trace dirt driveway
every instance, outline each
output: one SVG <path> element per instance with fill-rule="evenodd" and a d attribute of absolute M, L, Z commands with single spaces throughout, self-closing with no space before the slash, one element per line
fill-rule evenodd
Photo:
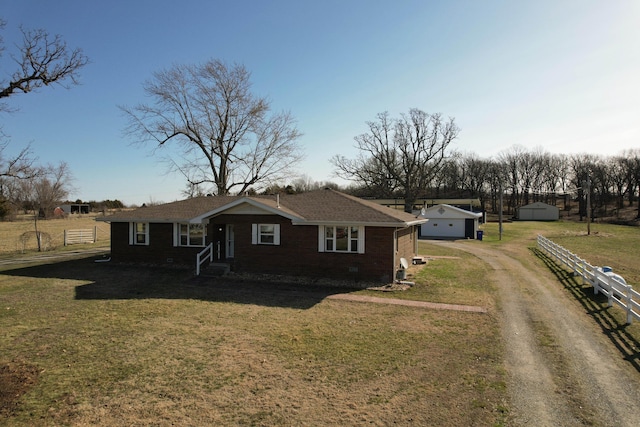
<path fill-rule="evenodd" d="M 492 276 L 500 295 L 500 313 L 506 345 L 506 370 L 509 376 L 508 390 L 512 403 L 513 424 L 521 426 L 640 426 L 640 374 L 637 363 L 631 363 L 603 332 L 603 330 L 580 302 L 560 284 L 557 277 L 527 248 L 503 247 L 499 250 L 483 243 L 473 244 L 462 242 L 435 242 L 439 244 L 473 253 L 488 264 L 495 272 Z M 636 348 L 632 360 L 637 359 L 638 353 Z"/>

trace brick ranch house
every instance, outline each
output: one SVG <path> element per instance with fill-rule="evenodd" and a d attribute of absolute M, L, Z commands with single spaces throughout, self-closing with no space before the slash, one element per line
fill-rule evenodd
<path fill-rule="evenodd" d="M 418 229 L 425 219 L 330 189 L 323 189 L 300 194 L 272 196 L 223 196 L 201 197 L 121 212 L 97 220 L 111 222 L 111 257 L 114 262 L 136 262 L 156 264 L 183 264 L 195 267 L 198 253 L 210 253 L 215 263 L 226 263 L 233 272 L 278 274 L 360 281 L 389 282 L 393 280 L 401 258 L 411 260 L 417 253 Z"/>

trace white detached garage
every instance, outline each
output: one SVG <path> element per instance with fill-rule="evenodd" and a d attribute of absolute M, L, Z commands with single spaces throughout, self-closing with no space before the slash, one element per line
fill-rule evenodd
<path fill-rule="evenodd" d="M 476 213 L 445 204 L 440 204 L 428 208 L 419 213 L 419 217 L 428 219 L 428 222 L 421 225 L 420 236 L 424 238 L 468 238 L 475 239 L 482 213 Z"/>

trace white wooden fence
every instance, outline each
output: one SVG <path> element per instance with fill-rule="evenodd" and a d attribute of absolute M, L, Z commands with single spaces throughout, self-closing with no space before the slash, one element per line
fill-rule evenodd
<path fill-rule="evenodd" d="M 623 278 L 600 267 L 590 265 L 588 262 L 559 245 L 544 237 L 539 235 L 537 239 L 538 247 L 551 257 L 561 264 L 566 266 L 573 271 L 574 276 L 581 276 L 583 280 L 583 284 L 589 283 L 594 289 L 594 294 L 602 293 L 607 296 L 609 306 L 617 305 L 624 309 L 627 314 L 627 324 L 630 324 L 634 318 L 640 321 L 640 293 L 633 289 L 631 285 L 627 285 Z"/>
<path fill-rule="evenodd" d="M 97 226 L 92 229 L 86 229 L 64 230 L 64 246 L 73 244 L 86 243 L 95 243 L 97 240 Z"/>

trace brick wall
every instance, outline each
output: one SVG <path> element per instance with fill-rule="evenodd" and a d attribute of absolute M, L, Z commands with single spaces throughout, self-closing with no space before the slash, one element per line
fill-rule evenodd
<path fill-rule="evenodd" d="M 111 224 L 111 256 L 114 261 L 119 262 L 140 262 L 156 264 L 183 264 L 195 267 L 196 255 L 204 248 L 190 247 L 173 247 L 173 224 L 157 223 L 151 223 L 149 226 L 149 245 L 129 245 L 129 224 L 115 222 Z"/>
<path fill-rule="evenodd" d="M 398 230 L 397 237 L 397 265 L 399 265 L 400 258 L 405 258 L 410 264 L 412 259 L 415 254 L 416 235 L 417 231 L 415 227 L 409 227 L 409 228 Z"/>
<path fill-rule="evenodd" d="M 277 215 L 222 215 L 212 219 L 208 229 L 208 241 L 221 244 L 222 258 L 226 258 L 224 233 L 228 224 L 233 224 L 235 237 L 234 258 L 230 262 L 234 271 L 241 272 L 294 275 L 357 281 L 389 282 L 393 279 L 401 256 L 411 260 L 415 242 L 414 228 L 399 230 L 397 242 L 398 254 L 394 253 L 394 228 L 365 227 L 365 254 L 318 252 L 318 226 L 292 225 L 290 220 Z M 112 223 L 111 228 L 112 256 L 115 261 L 129 261 L 162 264 L 169 262 L 186 264 L 195 267 L 195 256 L 202 248 L 173 247 L 173 224 L 150 224 L 150 244 L 146 246 L 132 246 L 128 244 L 128 223 Z M 252 224 L 280 224 L 281 245 L 252 245 Z"/>
<path fill-rule="evenodd" d="M 223 215 L 213 219 L 215 229 L 234 224 L 235 240 L 235 254 L 232 264 L 233 271 L 246 272 L 297 275 L 303 276 L 344 279 L 358 281 L 390 281 L 393 273 L 393 229 L 365 227 L 365 254 L 318 252 L 318 226 L 294 225 L 284 217 L 269 215 L 239 215 L 235 216 Z M 252 224 L 266 224 L 280 224 L 281 245 L 252 245 Z"/>

